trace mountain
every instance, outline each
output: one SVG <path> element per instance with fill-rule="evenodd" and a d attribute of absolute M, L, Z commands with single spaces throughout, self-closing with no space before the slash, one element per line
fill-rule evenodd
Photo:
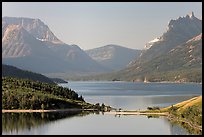
<path fill-rule="evenodd" d="M 137 67 L 138 68 L 132 67 L 126 68 L 125 72 L 133 74 L 131 78 L 132 79 L 137 79 L 139 75 L 141 79 L 142 76 L 142 81 L 145 76 L 150 81 L 167 81 L 188 82 L 201 82 L 202 80 L 202 34 L 196 36 L 189 40 L 188 40 L 182 44 L 178 45 L 167 53 L 159 56 Z"/>
<path fill-rule="evenodd" d="M 30 71 L 23 70 L 13 66 L 2 64 L 2 77 L 12 77 L 24 79 L 28 79 L 30 80 L 42 82 L 51 84 L 55 84 L 55 82 L 53 82 L 53 80 L 41 74 L 32 72 Z"/>
<path fill-rule="evenodd" d="M 69 45 L 64 43 L 57 38 L 51 31 L 41 20 L 37 19 L 26 18 L 8 17 L 3 17 L 2 20 L 2 62 L 6 64 L 13 65 L 23 69 L 30 70 L 41 73 L 55 73 L 59 72 L 64 73 L 84 73 L 103 72 L 108 70 L 99 64 L 91 58 L 81 49 L 76 45 Z"/>
<path fill-rule="evenodd" d="M 150 82 L 151 81 L 192 81 L 201 81 L 201 77 L 197 76 L 201 74 L 202 64 L 202 25 L 202 21 L 195 17 L 193 13 L 184 17 L 180 17 L 176 20 L 172 20 L 169 22 L 167 31 L 161 36 L 157 38 L 145 45 L 145 49 L 142 52 L 140 57 L 134 61 L 132 61 L 128 67 L 119 73 L 124 75 L 128 79 L 134 79 L 134 80 L 138 79 L 143 81 L 145 77 L 149 77 Z M 177 78 L 176 74 L 177 75 L 181 74 L 182 72 L 183 78 Z M 191 76 L 195 76 L 195 79 L 191 78 Z M 175 77 L 175 79 L 172 78 Z"/>
<path fill-rule="evenodd" d="M 88 50 L 86 50 L 86 53 L 93 59 L 102 65 L 113 70 L 119 70 L 125 68 L 128 64 L 128 63 L 134 59 L 135 59 L 140 56 L 141 50 L 139 50 L 131 49 L 116 45 L 107 45 L 105 46 Z"/>
<path fill-rule="evenodd" d="M 55 44 L 46 42 L 47 46 L 51 48 L 54 53 L 60 57 L 62 61 L 63 61 L 70 65 L 68 66 L 70 67 L 72 72 L 76 72 L 81 73 L 86 72 L 84 73 L 90 72 L 88 73 L 96 72 L 96 73 L 100 72 L 104 72 L 109 71 L 109 69 L 104 67 L 95 61 L 84 51 L 78 46 L 76 45 L 71 45 L 67 46 L 66 44 Z"/>
<path fill-rule="evenodd" d="M 117 80 L 140 81 L 144 81 L 144 80 L 152 82 L 170 81 L 173 82 L 202 82 L 202 21 L 195 17 L 193 13 L 184 17 L 180 17 L 176 20 L 172 20 L 169 22 L 167 31 L 161 36 L 154 39 L 146 44 L 144 49 L 138 58 L 134 60 L 124 69 L 113 73 L 109 73 L 105 75 L 100 75 L 89 77 L 84 77 L 84 79 L 109 80 L 117 79 Z"/>
<path fill-rule="evenodd" d="M 145 49 L 143 50 L 141 55 L 139 59 L 132 62 L 130 66 L 136 66 L 141 63 L 143 63 L 149 61 L 154 58 L 167 53 L 176 46 L 183 43 L 188 40 L 201 33 L 202 33 L 202 20 L 199 19 L 195 17 L 193 12 L 183 17 L 180 17 L 175 20 L 170 20 L 168 24 L 167 31 L 163 33 L 163 35 L 152 40 L 145 45 Z"/>
<path fill-rule="evenodd" d="M 58 39 L 51 31 L 47 25 L 46 25 L 39 19 L 23 18 L 24 17 L 19 18 L 13 17 L 3 17 L 2 21 L 4 25 L 2 26 L 14 25 L 18 25 L 22 27 L 36 38 L 42 41 L 49 41 L 55 43 L 64 43 Z"/>
<path fill-rule="evenodd" d="M 38 40 L 22 27 L 23 26 L 17 25 L 8 25 L 4 30 L 4 31 L 2 39 L 2 62 L 5 64 L 16 66 L 22 69 L 31 70 L 35 72 L 50 72 L 61 71 L 64 66 L 65 62 L 61 62 L 59 57 L 57 57 L 51 49 L 45 45 L 45 43 L 39 40 Z"/>

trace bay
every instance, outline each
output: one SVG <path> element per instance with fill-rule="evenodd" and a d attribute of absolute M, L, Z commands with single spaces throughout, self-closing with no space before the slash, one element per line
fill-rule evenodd
<path fill-rule="evenodd" d="M 61 117 L 57 114 L 46 113 L 46 115 L 38 114 L 40 116 L 28 116 L 24 114 L 19 114 L 19 116 L 12 114 L 3 114 L 2 120 L 4 123 L 2 130 L 2 134 L 42 135 L 40 134 L 47 135 L 53 134 L 68 135 L 81 135 L 79 134 L 88 135 L 183 135 L 190 134 L 187 130 L 180 126 L 172 123 L 168 121 L 168 119 L 162 116 L 158 118 L 144 116 L 128 115 L 112 115 L 103 113 L 77 114 L 65 114 Z M 149 106 L 156 106 L 163 107 L 171 105 L 182 101 L 190 98 L 194 96 L 202 95 L 202 84 L 188 83 L 150 83 L 118 82 L 112 82 L 102 81 L 98 82 L 94 81 L 85 82 L 81 81 L 76 82 L 70 81 L 66 84 L 58 84 L 64 87 L 67 87 L 72 89 L 84 97 L 85 101 L 92 103 L 97 103 L 109 105 L 116 108 L 121 108 L 124 110 L 128 110 L 145 109 Z M 8 125 L 16 122 L 16 126 Z"/>
<path fill-rule="evenodd" d="M 121 108 L 125 110 L 136 110 L 134 109 L 140 110 L 138 109 L 143 110 L 150 106 L 154 106 L 165 107 L 191 98 L 194 96 L 202 95 L 202 86 L 201 84 L 191 83 L 146 83 L 124 82 L 113 82 L 107 81 L 99 82 L 91 81 L 85 82 L 81 81 L 75 82 L 70 81 L 68 84 L 60 84 L 61 86 L 70 88 L 74 90 L 80 95 L 84 97 L 85 101 L 92 103 L 103 103 L 107 105 L 109 105 L 116 108 Z"/>

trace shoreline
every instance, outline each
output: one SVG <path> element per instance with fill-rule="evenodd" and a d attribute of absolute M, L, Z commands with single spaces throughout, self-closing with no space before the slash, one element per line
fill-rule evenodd
<path fill-rule="evenodd" d="M 118 111 L 113 111 L 109 112 L 105 112 L 105 114 L 116 115 L 153 115 L 164 116 L 171 121 L 173 121 L 185 123 L 192 128 L 198 129 L 198 130 L 202 131 L 202 126 L 201 126 L 194 124 L 191 122 L 185 119 L 185 120 L 174 116 L 171 114 L 167 112 L 134 112 Z"/>
<path fill-rule="evenodd" d="M 79 111 L 93 111 L 96 109 L 81 109 L 75 108 L 72 108 L 68 109 L 61 109 L 47 110 L 41 110 L 43 109 L 39 110 L 30 110 L 32 109 L 26 110 L 19 110 L 21 109 L 17 110 L 19 109 L 11 110 L 2 110 L 2 113 L 26 113 L 39 112 L 39 113 L 46 112 L 63 112 L 70 111 L 74 112 Z"/>
<path fill-rule="evenodd" d="M 36 112 L 40 113 L 47 112 L 64 112 L 69 111 L 73 112 L 80 111 L 95 111 L 95 109 L 82 109 L 75 108 L 71 109 L 63 109 L 47 110 L 30 110 L 32 109 L 26 110 L 17 110 L 19 109 L 11 110 L 2 110 L 2 113 L 31 113 Z M 170 114 L 166 112 L 139 112 L 123 111 L 110 111 L 108 112 L 104 112 L 105 114 L 116 115 L 158 115 L 167 116 Z"/>
<path fill-rule="evenodd" d="M 126 80 L 128 81 L 124 80 L 117 81 L 107 80 L 95 80 L 97 81 L 89 80 L 78 80 L 80 81 L 76 80 L 70 80 L 70 82 L 129 82 L 138 83 L 136 82 L 141 83 L 170 83 L 185 84 L 202 84 L 202 82 L 184 82 L 170 81 L 154 81 L 156 82 L 150 81 L 146 82 L 142 81 L 136 81 L 128 80 L 130 81 Z M 67 84 L 65 83 L 58 83 L 61 84 Z"/>
<path fill-rule="evenodd" d="M 185 84 L 202 84 L 202 82 L 178 82 L 174 81 L 176 82 L 172 81 L 161 81 L 159 82 L 146 82 L 149 83 L 172 83 Z"/>
<path fill-rule="evenodd" d="M 171 83 L 175 84 L 173 83 L 180 84 L 202 84 L 202 82 L 186 82 L 172 81 L 146 81 L 148 82 L 139 81 L 142 83 Z M 135 83 L 138 81 L 134 81 L 134 84 Z M 133 81 L 129 81 L 129 82 L 133 82 Z"/>
<path fill-rule="evenodd" d="M 169 114 L 170 113 L 164 112 L 133 112 L 119 111 L 121 112 L 117 111 L 111 111 L 109 112 L 105 112 L 105 114 L 120 115 L 157 115 L 168 116 Z"/>

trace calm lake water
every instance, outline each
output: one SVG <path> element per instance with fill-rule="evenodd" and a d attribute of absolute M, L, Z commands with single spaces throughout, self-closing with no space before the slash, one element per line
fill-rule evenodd
<path fill-rule="evenodd" d="M 148 106 L 158 106 L 163 107 L 171 105 L 180 102 L 184 100 L 189 99 L 194 96 L 201 95 L 202 93 L 202 85 L 200 84 L 195 84 L 167 83 L 143 83 L 123 82 L 70 82 L 67 84 L 59 84 L 64 87 L 68 87 L 76 91 L 80 95 L 84 96 L 85 101 L 92 103 L 104 103 L 113 107 L 125 109 L 131 110 L 129 109 L 147 109 Z"/>
<path fill-rule="evenodd" d="M 130 115 L 129 116 L 123 115 L 117 116 L 108 114 L 96 113 L 85 114 L 83 113 L 76 114 L 56 113 L 47 113 L 43 114 L 39 113 L 25 114 L 12 113 L 2 114 L 2 134 L 36 134 L 34 135 L 43 134 L 47 135 L 52 134 L 70 135 L 79 134 L 83 134 L 90 135 L 94 134 L 101 135 L 108 135 L 112 134 L 119 135 L 129 135 L 127 134 L 136 135 L 178 135 L 176 134 L 184 135 L 189 134 L 187 130 L 176 124 L 171 123 L 164 117 L 155 118 L 151 118 L 146 116 Z M 68 84 L 59 84 L 64 87 L 68 87 L 76 91 L 80 95 L 84 97 L 85 101 L 92 103 L 103 103 L 111 106 L 117 108 L 121 108 L 125 110 L 147 109 L 148 106 L 154 106 L 165 107 L 182 101 L 198 95 L 202 95 L 202 84 L 191 84 L 169 83 L 144 83 L 122 82 L 74 82 L 70 81 Z"/>

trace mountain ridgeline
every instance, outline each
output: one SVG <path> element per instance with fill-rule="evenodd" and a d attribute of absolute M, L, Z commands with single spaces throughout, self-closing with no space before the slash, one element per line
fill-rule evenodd
<path fill-rule="evenodd" d="M 154 42 L 152 42 L 150 46 L 142 51 L 141 56 L 130 64 L 127 68 L 119 72 L 118 75 L 120 75 L 120 79 L 124 79 L 134 81 L 142 81 L 146 78 L 149 81 L 155 81 L 159 82 L 162 81 L 185 82 L 202 82 L 202 21 L 195 17 L 193 13 L 184 17 L 180 17 L 175 20 L 171 20 L 168 25 L 167 31 Z"/>
<path fill-rule="evenodd" d="M 137 50 L 131 49 L 116 45 L 107 45 L 105 46 L 93 49 L 87 50 L 86 49 L 86 53 L 100 64 L 107 68 L 109 68 L 113 70 L 120 70 L 125 68 L 130 62 L 140 56 L 141 50 Z"/>
<path fill-rule="evenodd" d="M 164 32 L 162 36 L 156 38 L 152 41 L 148 42 L 145 46 L 146 48 L 148 44 L 148 49 L 147 47 L 145 51 L 144 49 L 141 56 L 139 59 L 132 63 L 132 65 L 141 64 L 139 63 L 144 63 L 151 60 L 156 57 L 160 56 L 160 55 L 168 53 L 170 50 L 196 36 L 202 33 L 202 20 L 199 19 L 195 17 L 193 12 L 184 17 L 180 17 L 175 20 L 173 20 L 173 19 L 169 21 L 166 32 Z"/>
<path fill-rule="evenodd" d="M 32 72 L 31 71 L 23 70 L 13 66 L 2 64 L 2 77 L 13 77 L 21 79 L 28 79 L 30 80 L 42 82 L 51 84 L 55 84 L 55 82 L 51 79 L 41 74 Z"/>
<path fill-rule="evenodd" d="M 40 73 L 54 73 L 58 72 L 65 73 L 75 73 L 82 72 L 86 73 L 93 72 L 105 72 L 109 70 L 99 64 L 90 57 L 81 49 L 76 45 L 69 45 L 64 43 L 57 38 L 51 31 L 41 20 L 37 19 L 24 18 L 10 17 L 3 17 L 2 20 L 2 62 L 5 64 L 12 65 L 24 69 L 29 70 Z"/>
<path fill-rule="evenodd" d="M 174 82 L 202 82 L 202 20 L 195 17 L 193 12 L 185 16 L 170 20 L 168 24 L 167 29 L 163 34 L 150 41 L 145 45 L 143 50 L 137 50 L 125 48 L 117 45 L 107 45 L 103 47 L 88 50 L 84 51 L 76 45 L 68 45 L 59 40 L 41 20 L 37 19 L 24 18 L 4 17 L 2 19 L 2 62 L 5 64 L 12 65 L 22 69 L 30 70 L 36 72 L 45 74 L 50 77 L 60 77 L 68 80 L 71 78 L 75 78 L 71 80 L 114 80 L 141 81 L 147 80 L 153 82 L 169 81 Z"/>
<path fill-rule="evenodd" d="M 164 32 L 162 36 L 158 37 L 151 41 L 147 43 L 139 56 L 134 60 L 129 63 L 128 67 L 119 71 L 102 75 L 98 75 L 80 78 L 80 80 L 111 80 L 115 79 L 119 80 L 136 81 L 140 81 L 140 82 L 145 80 L 151 82 L 159 82 L 163 81 L 176 82 L 202 82 L 202 20 L 195 17 L 193 11 L 192 13 L 183 17 L 180 17 L 175 20 L 170 20 L 166 32 Z"/>

